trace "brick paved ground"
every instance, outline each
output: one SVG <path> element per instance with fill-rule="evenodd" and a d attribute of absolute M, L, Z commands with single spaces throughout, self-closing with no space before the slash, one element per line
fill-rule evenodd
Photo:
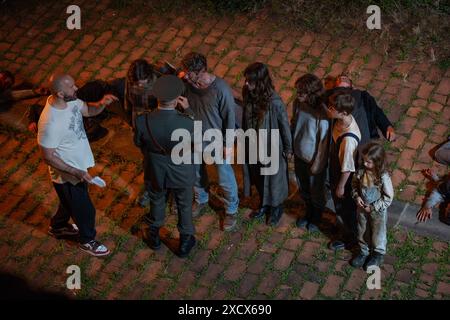
<path fill-rule="evenodd" d="M 180 260 L 165 246 L 157 254 L 148 248 L 138 235 L 130 233 L 130 228 L 136 225 L 144 210 L 133 204 L 144 180 L 138 158 L 135 162 L 122 159 L 111 151 L 94 144 L 97 165 L 93 171 L 101 175 L 110 186 L 104 190 L 92 187 L 92 197 L 98 211 L 98 235 L 114 252 L 107 259 L 96 259 L 81 253 L 73 242 L 56 240 L 45 235 L 49 219 L 56 209 L 57 198 L 49 181 L 45 165 L 41 162 L 34 137 L 3 126 L 0 133 L 0 265 L 0 269 L 21 275 L 37 287 L 74 294 L 65 289 L 66 266 L 78 264 L 82 271 L 82 289 L 75 294 L 81 298 L 174 299 L 271 298 L 275 299 L 370 298 L 450 298 L 449 243 L 418 236 L 401 229 L 389 230 L 389 251 L 383 271 L 382 290 L 367 290 L 365 284 L 366 274 L 348 266 L 349 252 L 334 254 L 325 247 L 328 239 L 325 235 L 313 236 L 294 227 L 295 218 L 301 211 L 301 203 L 297 197 L 288 202 L 288 212 L 276 229 L 244 220 L 249 210 L 242 207 L 239 231 L 225 234 L 218 229 L 217 218 L 213 210 L 196 220 L 199 244 L 189 259 Z M 177 63 L 183 54 L 194 49 L 208 55 L 210 69 L 227 80 L 238 94 L 242 85 L 242 71 L 248 63 L 256 60 L 265 61 L 270 65 L 277 89 L 287 104 L 293 97 L 293 85 L 297 77 L 308 70 L 321 77 L 347 70 L 351 72 L 356 86 L 370 89 L 396 126 L 399 136 L 396 142 L 387 144 L 397 198 L 419 204 L 426 189 L 420 170 L 432 166 L 442 173 L 447 169 L 430 161 L 426 151 L 449 135 L 450 103 L 450 70 L 441 70 L 427 61 L 400 61 L 394 56 L 385 56 L 380 48 L 364 37 L 357 36 L 331 41 L 333 34 L 316 34 L 281 29 L 263 16 L 255 20 L 240 16 L 208 20 L 205 16 L 190 20 L 171 14 L 164 20 L 160 15 L 129 9 L 120 12 L 108 8 L 107 2 L 77 1 L 82 9 L 82 31 L 64 30 L 67 4 L 42 5 L 34 9 L 23 10 L 13 15 L 0 14 L 0 69 L 6 68 L 37 84 L 42 83 L 54 71 L 68 71 L 80 84 L 90 79 L 124 76 L 130 62 L 140 56 L 154 61 L 164 59 Z M 169 248 L 176 246 L 177 233 L 175 216 L 170 215 L 166 229 Z"/>

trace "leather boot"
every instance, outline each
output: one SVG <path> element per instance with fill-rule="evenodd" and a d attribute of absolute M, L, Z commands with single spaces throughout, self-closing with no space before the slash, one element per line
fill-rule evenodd
<path fill-rule="evenodd" d="M 280 205 L 276 207 L 272 207 L 271 212 L 269 223 L 271 226 L 276 226 L 279 222 L 283 213 L 283 205 Z"/>
<path fill-rule="evenodd" d="M 159 234 L 159 229 L 160 228 L 151 226 L 149 227 L 148 236 L 148 243 L 151 249 L 155 250 L 159 250 L 161 247 L 161 240 Z"/>
<path fill-rule="evenodd" d="M 179 257 L 184 258 L 188 256 L 191 250 L 195 245 L 196 244 L 196 240 L 194 236 L 190 235 L 182 234 L 180 234 L 179 254 Z"/>
<path fill-rule="evenodd" d="M 250 214 L 250 218 L 253 219 L 258 219 L 264 217 L 265 215 L 270 213 L 270 207 L 268 206 L 263 206 L 257 211 L 255 211 Z"/>

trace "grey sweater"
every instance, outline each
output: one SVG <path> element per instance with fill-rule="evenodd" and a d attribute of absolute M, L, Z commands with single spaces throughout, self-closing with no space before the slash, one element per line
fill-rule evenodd
<path fill-rule="evenodd" d="M 293 149 L 296 156 L 305 162 L 310 163 L 316 161 L 320 161 L 321 163 L 320 167 L 324 166 L 327 158 L 327 149 L 329 137 L 329 130 L 330 126 L 329 121 L 321 110 L 316 110 L 305 103 L 301 103 L 296 99 L 293 104 L 293 116 L 291 122 L 291 129 L 293 137 Z M 316 155 L 321 154 L 321 158 L 316 160 Z"/>
<path fill-rule="evenodd" d="M 185 95 L 189 102 L 190 108 L 186 111 L 193 114 L 195 119 L 202 121 L 203 132 L 208 129 L 212 128 L 222 130 L 225 139 L 225 129 L 235 129 L 235 112 L 236 106 L 230 86 L 222 79 L 216 76 L 216 78 L 207 89 L 202 90 L 195 88 L 189 84 L 186 84 L 186 90 Z"/>

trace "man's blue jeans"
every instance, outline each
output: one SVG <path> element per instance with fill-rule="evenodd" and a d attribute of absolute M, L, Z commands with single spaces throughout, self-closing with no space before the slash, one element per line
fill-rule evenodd
<path fill-rule="evenodd" d="M 236 180 L 233 169 L 231 164 L 223 163 L 225 164 L 215 164 L 218 173 L 219 183 L 224 192 L 224 197 L 225 209 L 227 214 L 236 214 L 238 209 L 239 202 L 238 193 L 238 189 Z M 206 166 L 203 162 L 202 164 L 196 164 L 196 181 L 194 185 L 195 201 L 200 204 L 207 203 L 209 199 L 209 195 L 206 190 L 208 186 L 208 178 L 206 170 Z"/>

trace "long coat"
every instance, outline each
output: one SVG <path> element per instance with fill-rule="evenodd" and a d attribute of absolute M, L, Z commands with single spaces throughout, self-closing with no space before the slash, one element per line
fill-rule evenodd
<path fill-rule="evenodd" d="M 251 120 L 252 110 L 252 105 L 244 100 L 243 122 L 242 126 L 244 130 L 250 129 L 265 129 L 269 130 L 267 135 L 269 139 L 266 148 L 271 155 L 270 130 L 275 129 L 279 129 L 279 141 L 278 145 L 279 151 L 279 169 L 277 173 L 273 175 L 268 175 L 262 176 L 264 183 L 264 194 L 261 200 L 262 205 L 277 206 L 283 202 L 288 196 L 288 167 L 286 155 L 292 152 L 292 140 L 286 107 L 278 94 L 274 92 L 270 100 L 270 104 L 262 120 L 257 128 L 253 125 Z M 250 173 L 250 164 L 246 161 L 243 167 L 244 179 L 244 196 L 251 196 L 251 185 L 255 184 Z"/>

